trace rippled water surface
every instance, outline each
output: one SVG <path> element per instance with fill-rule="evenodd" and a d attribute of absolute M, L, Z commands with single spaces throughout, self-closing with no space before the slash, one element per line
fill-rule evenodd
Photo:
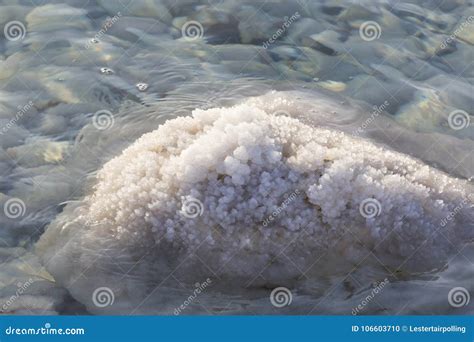
<path fill-rule="evenodd" d="M 343 131 L 417 158 L 454 177 L 472 181 L 474 170 L 473 88 L 474 72 L 474 4 L 470 1 L 445 0 L 399 1 L 239 1 L 235 0 L 75 1 L 0 1 L 0 148 L 0 203 L 4 209 L 0 216 L 0 301 L 3 312 L 23 314 L 86 314 L 90 313 L 175 314 L 181 305 L 183 314 L 473 314 L 474 290 L 474 247 L 471 242 L 456 247 L 456 251 L 442 267 L 424 273 L 406 273 L 397 268 L 387 268 L 370 255 L 355 264 L 338 264 L 329 252 L 317 267 L 337 269 L 331 275 L 292 284 L 252 284 L 255 274 L 249 275 L 248 287 L 230 290 L 216 279 L 195 296 L 196 286 L 186 285 L 172 274 L 161 282 L 151 285 L 138 306 L 122 307 L 120 303 L 90 310 L 68 286 L 56 281 L 35 254 L 35 243 L 56 216 L 90 192 L 101 166 L 146 132 L 153 131 L 166 120 L 191 114 L 191 110 L 230 106 L 254 96 L 261 96 L 273 90 L 282 91 L 303 102 L 328 103 L 324 110 L 313 114 L 313 124 Z M 290 289 L 291 302 L 281 308 L 270 301 L 272 290 L 280 285 Z M 452 291 L 461 287 L 461 305 L 453 305 Z M 203 286 L 207 278 L 196 276 L 197 287 Z"/>

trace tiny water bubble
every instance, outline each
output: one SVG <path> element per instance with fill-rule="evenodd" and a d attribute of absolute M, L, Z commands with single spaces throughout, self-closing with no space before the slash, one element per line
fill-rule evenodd
<path fill-rule="evenodd" d="M 101 74 L 108 75 L 114 74 L 114 72 L 111 68 L 103 67 L 101 68 L 100 69 Z"/>
<path fill-rule="evenodd" d="M 148 89 L 149 85 L 146 83 L 138 83 L 137 82 L 136 87 L 140 92 L 144 92 Z"/>

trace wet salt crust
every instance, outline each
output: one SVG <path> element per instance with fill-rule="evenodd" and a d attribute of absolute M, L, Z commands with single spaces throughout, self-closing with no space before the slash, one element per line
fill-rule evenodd
<path fill-rule="evenodd" d="M 386 269 L 408 272 L 429 271 L 444 265 L 455 250 L 472 239 L 472 186 L 468 181 L 452 177 L 413 158 L 377 145 L 367 139 L 355 137 L 337 130 L 316 125 L 311 113 L 303 112 L 292 95 L 271 94 L 265 97 L 253 98 L 231 107 L 194 110 L 191 117 L 180 117 L 168 121 L 153 132 L 145 134 L 118 156 L 106 163 L 98 173 L 95 187 L 81 202 L 70 203 L 50 225 L 37 244 L 36 251 L 53 277 L 92 312 L 104 312 L 92 303 L 91 293 L 100 286 L 110 287 L 115 295 L 114 313 L 138 306 L 153 293 L 152 289 L 173 275 L 184 284 L 192 284 L 201 279 L 218 277 L 223 291 L 250 286 L 262 286 L 295 284 L 303 277 L 311 279 L 340 273 L 342 269 L 333 265 L 358 264 L 370 251 Z M 318 108 L 321 116 L 339 105 L 325 99 Z M 329 253 L 329 262 L 325 267 L 313 268 L 315 261 Z M 197 205 L 197 214 L 187 215 L 184 205 L 190 201 Z M 361 206 L 368 201 L 376 202 L 375 215 Z M 445 220 L 455 209 L 458 215 Z"/>

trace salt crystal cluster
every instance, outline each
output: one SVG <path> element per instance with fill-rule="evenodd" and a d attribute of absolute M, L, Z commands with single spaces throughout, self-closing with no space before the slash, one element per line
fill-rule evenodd
<path fill-rule="evenodd" d="M 472 201 L 468 196 L 473 187 L 466 181 L 453 178 L 408 156 L 377 146 L 371 142 L 333 130 L 313 126 L 295 117 L 272 112 L 249 101 L 233 107 L 194 111 L 191 117 L 181 117 L 168 121 L 156 130 L 144 135 L 117 157 L 107 162 L 98 173 L 95 188 L 80 204 L 71 204 L 51 225 L 38 243 L 38 250 L 50 272 L 76 296 L 88 300 L 81 290 L 90 284 L 91 291 L 99 282 L 120 287 L 122 292 L 136 292 L 136 287 L 119 276 L 125 274 L 136 283 L 146 281 L 158 283 L 171 274 L 192 284 L 204 274 L 232 280 L 232 285 L 243 286 L 254 280 L 279 283 L 305 275 L 318 275 L 317 259 L 328 254 L 342 262 L 359 263 L 370 253 L 388 268 L 426 271 L 443 264 L 454 250 L 472 237 Z M 361 204 L 368 199 L 379 204 L 374 215 L 362 215 Z M 455 216 L 442 225 L 443 219 L 461 205 Z M 186 207 L 192 201 L 194 212 L 189 214 Z"/>

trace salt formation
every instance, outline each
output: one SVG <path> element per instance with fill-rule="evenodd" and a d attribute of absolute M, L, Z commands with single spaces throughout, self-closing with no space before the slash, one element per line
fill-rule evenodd
<path fill-rule="evenodd" d="M 99 286 L 113 287 L 116 298 L 134 298 L 138 302 L 145 298 L 146 288 L 164 281 L 171 274 L 189 285 L 208 276 L 228 280 L 234 286 L 244 286 L 250 282 L 281 284 L 302 275 L 316 276 L 324 270 L 312 267 L 320 257 L 329 253 L 339 262 L 359 264 L 370 251 L 388 268 L 412 271 L 427 271 L 442 265 L 456 248 L 472 238 L 472 201 L 468 196 L 473 187 L 466 181 L 451 177 L 408 156 L 382 148 L 368 141 L 326 128 L 316 127 L 293 115 L 289 116 L 257 101 L 248 101 L 233 107 L 194 111 L 192 117 L 181 117 L 168 121 L 156 130 L 144 135 L 117 157 L 106 163 L 98 173 L 95 188 L 82 202 L 69 204 L 64 211 L 49 227 L 38 243 L 37 250 L 51 274 L 79 300 L 91 307 L 91 293 Z M 337 273 L 337 268 L 328 268 L 323 271 Z"/>

